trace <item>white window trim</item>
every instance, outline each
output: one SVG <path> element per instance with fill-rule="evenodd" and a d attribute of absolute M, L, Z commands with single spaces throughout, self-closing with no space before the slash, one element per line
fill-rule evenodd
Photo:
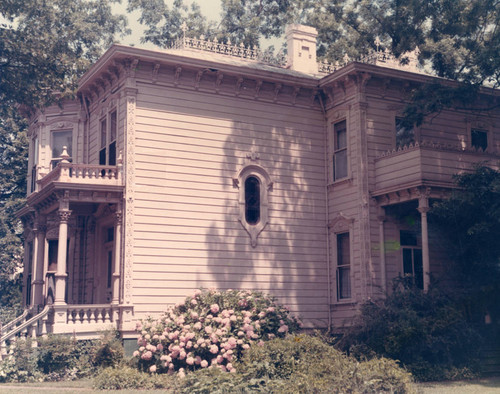
<path fill-rule="evenodd" d="M 474 119 L 474 120 L 467 119 L 467 146 L 471 149 L 475 149 L 472 145 L 472 130 L 479 130 L 487 132 L 487 149 L 483 152 L 489 152 L 494 151 L 495 143 L 494 132 L 492 132 L 493 126 L 488 121 Z"/>
<path fill-rule="evenodd" d="M 330 235 L 333 246 L 332 257 L 331 261 L 334 263 L 334 275 L 332 279 L 334 291 L 335 291 L 333 304 L 346 304 L 353 303 L 355 297 L 354 296 L 353 259 L 353 227 L 354 219 L 348 217 L 341 213 L 340 212 L 333 220 L 329 222 Z M 343 298 L 341 299 L 337 296 L 339 295 L 337 271 L 338 267 L 338 258 L 337 235 L 345 233 L 349 233 L 350 265 L 350 277 L 349 275 L 351 290 L 350 298 Z"/>
<path fill-rule="evenodd" d="M 269 205 L 268 192 L 272 190 L 273 182 L 265 169 L 259 165 L 255 164 L 250 164 L 243 167 L 233 179 L 233 186 L 239 189 L 238 205 L 239 207 L 239 221 L 250 236 L 252 248 L 257 246 L 257 239 L 259 235 L 269 222 L 268 205 Z M 259 222 L 255 224 L 251 224 L 246 221 L 245 208 L 245 180 L 251 176 L 255 177 L 261 182 L 260 193 L 260 218 Z"/>

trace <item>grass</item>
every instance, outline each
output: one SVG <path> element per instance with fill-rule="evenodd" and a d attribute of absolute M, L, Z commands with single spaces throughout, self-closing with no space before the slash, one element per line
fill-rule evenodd
<path fill-rule="evenodd" d="M 81 379 L 81 380 L 57 382 L 27 383 L 10 383 L 0 384 L 0 394 L 24 394 L 28 392 L 53 392 L 59 394 L 93 393 L 106 394 L 104 393 L 125 394 L 142 393 L 146 390 L 129 390 L 111 391 L 105 390 L 101 391 L 92 389 L 92 380 L 88 379 Z M 467 381 L 442 382 L 428 383 L 423 383 L 417 384 L 419 393 L 426 394 L 489 394 L 500 393 L 500 377 L 492 377 Z M 147 392 L 171 394 L 173 393 L 167 390 L 147 390 Z"/>
<path fill-rule="evenodd" d="M 29 392 L 44 392 L 62 394 L 89 393 L 94 393 L 105 394 L 103 393 L 126 394 L 142 393 L 146 390 L 92 390 L 92 379 L 81 379 L 79 380 L 55 382 L 22 383 L 4 383 L 0 384 L 0 394 L 25 394 Z M 167 390 L 147 390 L 148 392 L 152 392 L 160 394 L 172 394 L 172 392 Z"/>

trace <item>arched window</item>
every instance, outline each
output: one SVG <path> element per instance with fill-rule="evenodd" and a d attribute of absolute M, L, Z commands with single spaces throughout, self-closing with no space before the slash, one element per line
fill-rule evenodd
<path fill-rule="evenodd" d="M 252 248 L 257 245 L 257 238 L 260 233 L 268 223 L 268 193 L 272 188 L 273 183 L 265 169 L 259 165 L 255 164 L 249 164 L 241 169 L 235 178 L 233 178 L 233 185 L 239 189 L 239 221 L 250 236 Z"/>
<path fill-rule="evenodd" d="M 254 225 L 258 223 L 260 219 L 260 182 L 257 177 L 253 176 L 249 176 L 245 181 L 245 217 L 247 224 Z"/>

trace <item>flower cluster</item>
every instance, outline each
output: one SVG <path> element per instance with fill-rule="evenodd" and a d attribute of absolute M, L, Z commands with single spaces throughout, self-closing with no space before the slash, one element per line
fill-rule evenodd
<path fill-rule="evenodd" d="M 230 290 L 225 291 L 207 290 L 196 290 L 191 297 L 186 298 L 185 302 L 170 309 L 158 320 L 150 318 L 137 324 L 137 329 L 140 334 L 138 341 L 139 349 L 134 353 L 143 369 L 158 373 L 172 373 L 176 370 L 181 377 L 188 370 L 211 367 L 218 367 L 224 371 L 235 372 L 234 362 L 241 357 L 242 353 L 253 344 L 261 344 L 266 340 L 284 336 L 288 333 L 297 331 L 301 323 L 296 318 L 291 316 L 287 308 L 276 304 L 273 298 L 258 292 Z"/>

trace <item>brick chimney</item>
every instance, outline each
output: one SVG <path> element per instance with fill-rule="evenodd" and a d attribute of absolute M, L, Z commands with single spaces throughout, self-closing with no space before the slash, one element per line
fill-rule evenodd
<path fill-rule="evenodd" d="M 312 27 L 296 24 L 288 25 L 286 29 L 287 51 L 287 67 L 293 70 L 306 73 L 313 74 L 318 73 L 318 67 L 316 59 L 316 38 L 318 34 L 316 29 Z"/>

